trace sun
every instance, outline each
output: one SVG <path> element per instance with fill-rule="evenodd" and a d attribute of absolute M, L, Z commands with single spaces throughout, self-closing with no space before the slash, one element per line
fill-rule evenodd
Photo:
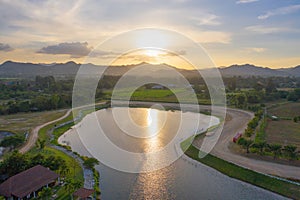
<path fill-rule="evenodd" d="M 145 56 L 154 57 L 158 57 L 162 55 L 163 53 L 163 52 L 156 50 L 149 50 L 151 49 L 143 51 L 143 54 L 147 55 Z"/>

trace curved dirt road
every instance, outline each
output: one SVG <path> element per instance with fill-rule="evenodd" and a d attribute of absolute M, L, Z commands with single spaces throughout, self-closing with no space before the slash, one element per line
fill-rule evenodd
<path fill-rule="evenodd" d="M 25 153 L 31 149 L 35 144 L 38 138 L 38 134 L 40 129 L 50 124 L 54 123 L 63 119 L 69 115 L 71 113 L 72 109 L 71 109 L 67 111 L 65 115 L 57 119 L 48 122 L 38 126 L 33 129 L 30 133 L 28 139 L 25 144 L 25 145 L 20 148 L 19 151 L 21 153 Z"/>
<path fill-rule="evenodd" d="M 243 132 L 245 129 L 249 120 L 253 117 L 253 114 L 249 112 L 241 110 L 227 108 L 227 114 L 229 118 L 224 125 L 221 135 L 216 145 L 211 153 L 214 155 L 227 161 L 229 161 L 243 167 L 248 168 L 255 171 L 267 174 L 274 175 L 282 177 L 296 179 L 300 180 L 300 169 L 299 167 L 280 164 L 261 160 L 258 160 L 233 153 L 229 148 L 229 145 L 232 144 L 232 139 L 237 132 Z M 195 141 L 196 146 L 200 147 L 199 146 L 200 141 Z"/>
<path fill-rule="evenodd" d="M 68 110 L 65 115 L 59 118 L 48 122 L 38 126 L 33 129 L 30 133 L 28 139 L 25 144 L 25 145 L 20 148 L 19 151 L 21 153 L 25 153 L 31 149 L 35 144 L 38 138 L 38 134 L 40 129 L 48 125 L 56 122 L 61 120 L 65 118 L 71 113 L 74 108 L 72 108 Z M 93 105 L 83 105 L 85 106 L 76 107 L 75 109 L 88 108 L 86 107 L 95 106 Z M 106 103 L 107 102 L 101 102 L 99 103 L 94 104 L 96 105 L 102 105 Z"/>

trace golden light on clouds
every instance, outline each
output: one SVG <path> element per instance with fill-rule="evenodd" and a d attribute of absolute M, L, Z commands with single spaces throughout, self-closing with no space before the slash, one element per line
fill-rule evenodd
<path fill-rule="evenodd" d="M 124 63 L 128 64 L 132 64 L 147 63 L 156 65 L 161 64 L 165 64 L 173 66 L 178 68 L 191 69 L 195 69 L 189 62 L 184 59 L 183 55 L 180 55 L 180 53 L 170 52 L 160 49 L 139 49 L 135 51 L 134 51 L 121 55 L 115 59 L 111 65 L 124 65 Z"/>

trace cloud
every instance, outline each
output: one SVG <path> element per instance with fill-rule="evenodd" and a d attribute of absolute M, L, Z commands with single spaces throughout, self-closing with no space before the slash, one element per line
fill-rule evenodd
<path fill-rule="evenodd" d="M 37 53 L 50 54 L 55 54 L 53 55 L 60 54 L 64 54 L 69 55 L 73 58 L 75 58 L 82 57 L 87 55 L 91 52 L 92 48 L 90 47 L 88 47 L 88 43 L 86 42 L 81 43 L 79 42 L 74 42 L 70 43 L 61 43 L 57 45 L 55 45 L 44 47 L 38 51 L 37 52 Z"/>
<path fill-rule="evenodd" d="M 0 51 L 5 51 L 6 52 L 11 51 L 14 49 L 8 44 L 0 43 Z"/>
<path fill-rule="evenodd" d="M 258 20 L 259 19 L 263 20 L 273 16 L 280 15 L 284 15 L 293 13 L 298 11 L 299 9 L 300 11 L 300 4 L 296 5 L 292 5 L 284 7 L 279 8 L 274 10 L 269 11 L 262 15 L 258 16 Z"/>
<path fill-rule="evenodd" d="M 231 41 L 231 34 L 227 32 L 213 31 L 200 31 L 194 35 L 196 36 L 191 38 L 195 39 L 197 42 L 204 43 L 214 43 L 229 44 Z"/>
<path fill-rule="evenodd" d="M 219 17 L 217 15 L 211 14 L 206 14 L 208 15 L 204 15 L 200 17 L 192 17 L 191 19 L 195 21 L 196 25 L 200 25 L 198 26 L 205 25 L 216 26 L 221 24 L 218 20 Z"/>
<path fill-rule="evenodd" d="M 259 25 L 255 25 L 257 26 L 249 26 L 245 28 L 245 30 L 254 32 L 262 34 L 266 34 L 282 32 L 287 32 L 292 31 L 291 29 L 284 27 L 270 27 Z"/>
<path fill-rule="evenodd" d="M 259 1 L 260 0 L 239 0 L 235 2 L 237 3 L 235 4 L 240 4 L 251 3 Z"/>
<path fill-rule="evenodd" d="M 246 49 L 252 52 L 259 53 L 265 52 L 267 49 L 265 48 L 257 47 L 251 47 L 253 48 L 248 48 Z"/>

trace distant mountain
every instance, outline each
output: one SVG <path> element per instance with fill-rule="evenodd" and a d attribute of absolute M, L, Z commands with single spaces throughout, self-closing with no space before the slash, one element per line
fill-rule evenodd
<path fill-rule="evenodd" d="M 299 77 L 300 75 L 300 65 L 297 66 L 292 68 L 282 68 L 277 70 L 280 71 L 281 71 L 286 73 L 290 75 L 291 76 L 295 76 Z"/>
<path fill-rule="evenodd" d="M 43 76 L 47 76 L 51 75 L 57 77 L 75 77 L 81 65 L 72 61 L 65 63 L 41 64 L 25 63 L 21 63 L 8 61 L 0 65 L 0 77 L 10 77 L 33 78 L 38 75 Z M 181 69 L 165 64 L 159 64 L 155 65 L 146 63 L 141 63 L 135 65 L 113 66 L 106 68 L 107 67 L 91 64 L 83 64 L 84 69 L 86 69 L 90 73 L 95 71 L 105 70 L 105 75 L 120 76 L 132 69 L 141 66 L 140 71 L 135 75 L 142 75 L 146 76 L 155 72 L 157 78 L 162 77 L 169 77 L 170 73 L 175 69 L 187 77 L 194 76 L 198 74 L 195 70 L 189 70 Z M 269 77 L 273 76 L 277 77 L 281 76 L 285 77 L 290 76 L 300 77 L 300 65 L 292 68 L 288 68 L 272 69 L 265 67 L 259 67 L 254 65 L 248 64 L 242 65 L 232 65 L 228 67 L 223 67 L 219 68 L 220 72 L 224 77 L 239 76 L 245 77 L 254 76 Z"/>
<path fill-rule="evenodd" d="M 291 74 L 290 74 L 288 70 L 284 71 L 285 70 L 270 69 L 272 68 L 263 67 L 259 67 L 254 65 L 248 64 L 244 64 L 246 65 L 232 65 L 228 67 L 222 68 L 220 68 L 220 71 L 222 75 L 227 77 L 232 76 L 240 76 L 245 77 L 254 76 L 269 77 L 273 76 L 277 77 L 291 76 L 296 76 Z M 300 76 L 300 73 L 298 73 L 298 76 Z"/>

